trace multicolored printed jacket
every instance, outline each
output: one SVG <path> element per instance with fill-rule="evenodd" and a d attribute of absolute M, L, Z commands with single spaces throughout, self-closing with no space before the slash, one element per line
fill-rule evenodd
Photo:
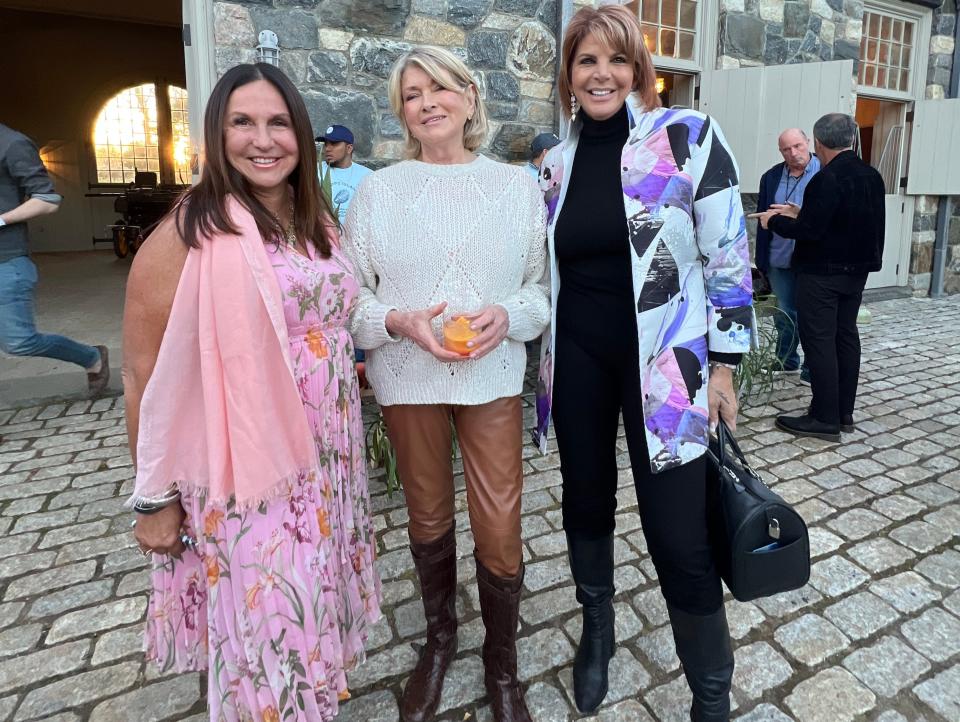
<path fill-rule="evenodd" d="M 709 437 L 707 391 L 708 375 L 707 352 L 744 353 L 751 349 L 754 323 L 750 261 L 736 163 L 719 127 L 706 115 L 687 109 L 658 109 L 645 113 L 638 97 L 631 95 L 627 102 L 631 128 L 621 159 L 623 196 L 631 251 L 633 286 L 636 305 L 644 418 L 652 471 L 657 472 L 687 463 L 705 453 Z M 557 301 L 560 283 L 554 244 L 554 231 L 564 200 L 577 147 L 579 126 L 575 123 L 566 141 L 550 151 L 543 162 L 539 182 L 547 206 L 553 319 L 543 338 L 537 399 L 538 423 L 534 439 L 545 452 L 551 404 Z"/>

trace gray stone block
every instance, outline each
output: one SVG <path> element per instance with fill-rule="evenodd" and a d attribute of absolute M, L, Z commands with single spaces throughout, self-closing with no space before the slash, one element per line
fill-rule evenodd
<path fill-rule="evenodd" d="M 746 714 L 736 718 L 736 722 L 793 722 L 793 718 L 790 717 L 773 705 L 768 703 L 762 703 Z"/>
<path fill-rule="evenodd" d="M 299 9 L 292 9 L 276 10 L 269 8 L 254 7 L 249 10 L 257 33 L 267 29 L 276 33 L 281 51 L 292 49 L 317 49 L 319 42 L 317 20 L 315 14 Z"/>
<path fill-rule="evenodd" d="M 527 17 L 531 17 L 535 15 L 540 5 L 540 0 L 496 0 L 495 5 L 495 9 L 500 12 Z"/>
<path fill-rule="evenodd" d="M 555 720 L 559 722 L 566 722 L 571 719 L 571 711 L 560 690 L 551 684 L 543 682 L 536 682 L 526 691 L 525 700 L 532 718 L 536 720 Z"/>
<path fill-rule="evenodd" d="M 140 661 L 123 663 L 86 672 L 57 681 L 43 687 L 34 689 L 27 694 L 18 710 L 18 719 L 27 720 L 39 717 L 47 719 L 54 714 L 72 707 L 88 704 L 126 691 L 136 683 L 139 673 Z M 198 677 L 194 677 L 194 682 L 199 688 Z"/>
<path fill-rule="evenodd" d="M 945 719 L 950 720 L 960 720 L 960 695 L 956 694 L 960 687 L 960 665 L 956 665 L 916 686 L 913 691 L 917 697 Z"/>
<path fill-rule="evenodd" d="M 891 624 L 900 617 L 899 613 L 891 606 L 876 596 L 868 592 L 859 592 L 832 605 L 824 610 L 824 615 L 838 628 L 854 640 L 862 639 L 870 636 L 880 629 Z"/>
<path fill-rule="evenodd" d="M 960 652 L 960 619 L 939 608 L 934 608 L 926 611 L 919 617 L 904 623 L 901 627 L 901 632 L 911 645 L 928 658 L 936 662 L 944 662 Z"/>
<path fill-rule="evenodd" d="M 494 0 L 456 0 L 450 4 L 447 14 L 448 21 L 466 29 L 474 28 L 481 24 L 491 10 Z"/>
<path fill-rule="evenodd" d="M 506 32 L 479 30 L 470 34 L 467 40 L 467 49 L 470 66 L 476 69 L 501 69 L 506 65 L 509 37 Z"/>
<path fill-rule="evenodd" d="M 858 650 L 844 659 L 842 664 L 879 696 L 888 698 L 893 697 L 929 670 L 932 666 L 925 658 L 894 637 L 886 636 L 870 647 Z"/>
<path fill-rule="evenodd" d="M 663 671 L 670 672 L 679 668 L 680 664 L 676 652 L 674 639 L 670 625 L 665 625 L 651 632 L 647 632 L 638 639 L 637 646 L 650 662 Z"/>
<path fill-rule="evenodd" d="M 940 586 L 952 589 L 960 588 L 960 551 L 948 550 L 943 553 L 927 557 L 915 565 L 914 569 L 921 574 Z"/>
<path fill-rule="evenodd" d="M 917 552 L 925 553 L 951 540 L 952 536 L 952 531 L 924 521 L 913 521 L 890 532 L 890 538 Z"/>
<path fill-rule="evenodd" d="M 529 155 L 530 143 L 537 130 L 532 126 L 518 123 L 505 123 L 497 133 L 490 146 L 495 153 L 509 160 L 516 161 L 525 160 Z"/>
<path fill-rule="evenodd" d="M 810 585 L 829 597 L 839 596 L 867 582 L 870 578 L 869 574 L 842 557 L 838 555 L 815 563 L 811 568 Z"/>
<path fill-rule="evenodd" d="M 350 48 L 350 57 L 353 71 L 370 74 L 380 78 L 387 78 L 396 60 L 412 48 L 411 44 L 383 38 L 371 38 L 363 37 L 354 41 Z"/>
<path fill-rule="evenodd" d="M 131 719 L 133 710 L 144 711 L 153 720 L 168 720 L 181 719 L 200 699 L 200 674 L 195 673 L 183 673 L 111 699 L 100 704 L 95 708 L 89 718 L 89 722 L 115 722 L 119 720 Z"/>
<path fill-rule="evenodd" d="M 515 76 L 505 71 L 491 71 L 486 74 L 487 96 L 490 100 L 517 103 L 520 99 L 520 91 L 519 84 Z"/>
<path fill-rule="evenodd" d="M 906 571 L 891 577 L 875 581 L 870 585 L 869 590 L 892 605 L 900 611 L 910 613 L 918 610 L 933 601 L 939 600 L 942 595 L 922 577 L 913 571 Z"/>
<path fill-rule="evenodd" d="M 849 540 L 858 540 L 870 535 L 889 525 L 890 521 L 884 517 L 866 509 L 852 509 L 827 522 L 829 528 Z"/>
<path fill-rule="evenodd" d="M 318 18 L 322 27 L 351 31 L 365 31 L 369 33 L 384 35 L 402 35 L 410 10 L 410 0 L 391 0 L 387 3 L 382 0 L 323 0 L 318 7 Z"/>
<path fill-rule="evenodd" d="M 751 700 L 759 699 L 768 690 L 777 688 L 787 681 L 794 673 L 790 664 L 766 642 L 757 642 L 737 649 L 735 655 L 736 662 L 733 680 L 733 685 L 740 690 Z"/>
<path fill-rule="evenodd" d="M 900 565 L 915 557 L 915 553 L 885 538 L 881 537 L 860 543 L 847 550 L 847 554 L 863 567 L 875 574 Z"/>
<path fill-rule="evenodd" d="M 786 705 L 795 716 L 803 722 L 851 722 L 859 716 L 872 710 L 876 704 L 876 697 L 868 688 L 863 685 L 848 671 L 839 667 L 833 667 L 822 671 L 797 685 L 785 701 Z"/>
<path fill-rule="evenodd" d="M 450 666 L 444 681 L 443 690 L 437 712 L 439 716 L 448 710 L 475 703 L 486 694 L 483 679 L 483 664 L 478 656 L 470 656 L 455 660 Z"/>
<path fill-rule="evenodd" d="M 849 639 L 830 622 L 814 614 L 807 614 L 777 629 L 774 635 L 775 640 L 793 657 L 808 666 L 814 666 L 845 648 L 849 643 Z"/>
<path fill-rule="evenodd" d="M 575 650 L 564 634 L 559 629 L 549 628 L 537 632 L 527 637 L 523 637 L 517 640 L 518 669 L 518 675 L 521 681 L 527 681 L 551 669 L 560 667 L 572 662 Z"/>
<path fill-rule="evenodd" d="M 344 53 L 333 51 L 316 51 L 309 54 L 307 69 L 307 83 L 323 83 L 341 85 L 347 83 L 347 57 Z"/>

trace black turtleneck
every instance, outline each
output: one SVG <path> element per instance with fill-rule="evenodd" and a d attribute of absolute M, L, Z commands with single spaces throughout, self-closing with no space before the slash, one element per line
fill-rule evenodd
<path fill-rule="evenodd" d="M 627 111 L 625 106 L 614 117 L 598 122 L 581 111 L 582 127 L 563 206 L 556 225 L 554 239 L 560 278 L 560 291 L 557 308 L 557 325 L 586 348 L 595 347 L 599 353 L 637 353 L 636 322 L 633 293 L 630 250 L 622 191 L 620 166 L 622 150 L 628 140 L 629 128 Z"/>

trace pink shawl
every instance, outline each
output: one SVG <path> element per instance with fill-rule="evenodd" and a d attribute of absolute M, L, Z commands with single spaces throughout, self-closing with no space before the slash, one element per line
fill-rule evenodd
<path fill-rule="evenodd" d="M 227 200 L 227 211 L 239 235 L 216 234 L 188 252 L 154 370 L 145 389 L 141 403 L 135 491 L 132 500 L 159 496 L 172 485 L 224 503 L 234 496 L 239 507 L 254 507 L 278 493 L 299 476 L 317 469 L 317 452 L 293 373 L 280 287 L 252 214 L 231 196 Z"/>

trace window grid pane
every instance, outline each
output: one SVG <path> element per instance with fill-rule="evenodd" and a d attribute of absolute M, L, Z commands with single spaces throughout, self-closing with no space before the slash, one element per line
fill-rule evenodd
<path fill-rule="evenodd" d="M 193 154 L 191 146 L 188 107 L 188 94 L 185 89 L 174 86 L 168 86 L 169 103 L 171 112 L 174 169 L 176 183 L 189 183 L 191 178 L 191 163 Z"/>
<path fill-rule="evenodd" d="M 910 72 L 912 66 L 913 50 L 912 42 L 914 23 L 873 10 L 864 12 L 863 25 L 863 38 L 860 45 L 858 80 L 860 84 L 886 90 L 893 90 L 909 92 Z"/>
<path fill-rule="evenodd" d="M 639 0 L 639 12 L 645 43 L 648 50 L 653 55 L 673 59 L 694 60 L 696 28 L 698 11 L 697 0 Z"/>
<path fill-rule="evenodd" d="M 121 91 L 105 104 L 95 125 L 94 142 L 98 183 L 132 183 L 136 171 L 159 171 L 159 162 L 157 154 L 151 159 L 151 150 L 155 155 L 158 150 L 157 114 L 155 88 L 151 83 Z"/>

